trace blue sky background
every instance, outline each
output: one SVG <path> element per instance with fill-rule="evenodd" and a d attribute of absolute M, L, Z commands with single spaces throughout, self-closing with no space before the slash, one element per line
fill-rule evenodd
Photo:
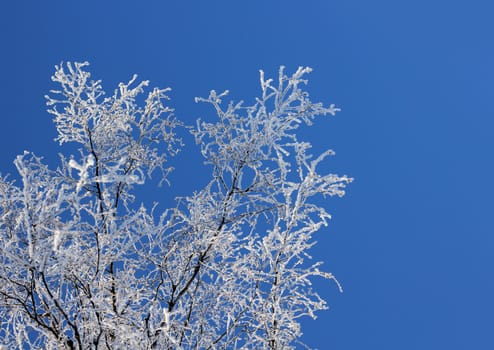
<path fill-rule="evenodd" d="M 344 110 L 334 118 L 321 120 L 308 132 L 316 149 L 334 148 L 338 155 L 327 164 L 330 170 L 357 178 L 344 199 L 328 201 L 334 219 L 331 226 L 320 234 L 313 255 L 338 277 L 346 291 L 342 294 L 326 282 L 316 284 L 332 307 L 315 321 L 305 321 L 304 341 L 320 349 L 494 349 L 494 227 L 493 223 L 494 173 L 494 1 L 425 0 L 405 1 L 388 0 L 234 1 L 14 1 L 3 1 L 0 6 L 0 111 L 0 172 L 14 173 L 13 158 L 26 149 L 45 155 L 48 162 L 56 164 L 59 147 L 53 140 L 55 131 L 43 97 L 52 86 L 50 79 L 54 65 L 62 61 L 89 60 L 94 78 L 102 79 L 108 91 L 137 72 L 142 79 L 150 79 L 153 86 L 172 86 L 172 103 L 178 116 L 191 125 L 197 117 L 214 117 L 211 108 L 193 103 L 194 96 L 207 96 L 209 89 L 230 90 L 232 98 L 250 101 L 258 94 L 258 69 L 263 68 L 269 76 L 276 76 L 279 65 L 286 65 L 289 72 L 301 65 L 313 66 L 309 88 L 313 99 L 336 104 Z M 188 146 L 176 160 L 178 169 L 171 178 L 174 186 L 160 190 L 165 202 L 175 196 L 189 193 L 207 179 L 197 175 L 206 174 L 190 137 L 186 138 Z"/>

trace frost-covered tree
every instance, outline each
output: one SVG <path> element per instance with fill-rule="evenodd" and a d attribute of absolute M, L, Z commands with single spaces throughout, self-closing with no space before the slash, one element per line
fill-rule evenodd
<path fill-rule="evenodd" d="M 52 79 L 61 86 L 46 98 L 58 132 L 57 142 L 76 144 L 77 153 L 61 155 L 58 169 L 51 169 L 36 155 L 27 151 L 15 159 L 18 181 L 0 177 L 0 342 L 10 349 L 293 349 L 301 342 L 300 319 L 326 308 L 326 304 L 311 287 L 311 279 L 317 276 L 335 280 L 332 274 L 321 271 L 319 262 L 312 262 L 308 252 L 313 244 L 312 235 L 328 222 L 330 216 L 317 196 L 342 196 L 350 177 L 318 173 L 318 165 L 334 152 L 330 150 L 316 156 L 310 154 L 310 143 L 298 140 L 296 130 L 302 124 L 311 124 L 316 116 L 336 113 L 338 108 L 311 102 L 303 87 L 309 68 L 300 68 L 289 77 L 280 69 L 278 81 L 267 80 L 260 72 L 261 93 L 253 105 L 245 106 L 241 103 L 221 104 L 227 93 L 217 94 L 212 90 L 208 98 L 196 100 L 212 105 L 217 116 L 216 120 L 200 121 L 191 130 L 211 171 L 210 180 L 204 188 L 182 198 L 163 212 L 139 204 L 134 190 L 156 171 L 165 182 L 171 169 L 167 163 L 182 145 L 177 129 L 185 130 L 167 105 L 167 89 L 153 89 L 145 95 L 148 81 L 121 83 L 111 97 L 105 97 L 101 82 L 91 80 L 85 63 L 58 65 Z"/>

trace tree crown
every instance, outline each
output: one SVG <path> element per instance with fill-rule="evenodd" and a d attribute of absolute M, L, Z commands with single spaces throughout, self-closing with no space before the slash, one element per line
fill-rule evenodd
<path fill-rule="evenodd" d="M 183 126 L 168 105 L 167 89 L 155 88 L 147 92 L 148 81 L 138 82 L 136 75 L 127 83 L 121 83 L 110 97 L 106 97 L 100 81 L 92 81 L 85 62 L 57 65 L 52 80 L 60 86 L 47 96 L 48 111 L 53 115 L 60 145 L 71 142 L 79 145 L 79 154 L 62 155 L 57 170 L 50 170 L 37 155 L 27 152 L 14 159 L 20 178 L 19 185 L 3 176 L 0 181 L 0 338 L 8 348 L 81 349 L 291 349 L 301 342 L 300 318 L 326 308 L 326 302 L 311 288 L 311 279 L 318 276 L 336 281 L 331 273 L 320 271 L 321 262 L 312 262 L 309 251 L 314 244 L 312 237 L 331 217 L 326 208 L 314 200 L 317 196 L 343 196 L 345 187 L 352 179 L 346 176 L 319 173 L 318 165 L 335 152 L 330 149 L 314 157 L 309 142 L 299 140 L 296 133 L 301 123 L 311 125 L 317 116 L 337 113 L 339 108 L 311 102 L 304 88 L 310 69 L 301 67 L 289 77 L 281 67 L 277 81 L 260 76 L 261 93 L 253 105 L 245 106 L 243 102 L 222 104 L 228 94 L 212 91 L 208 97 L 196 100 L 212 105 L 218 120 L 199 121 L 191 130 L 206 162 L 212 167 L 210 180 L 203 189 L 180 199 L 170 208 L 162 212 L 135 203 L 135 186 L 143 185 L 156 170 L 165 182 L 172 167 L 167 164 L 183 145 L 177 130 Z"/>

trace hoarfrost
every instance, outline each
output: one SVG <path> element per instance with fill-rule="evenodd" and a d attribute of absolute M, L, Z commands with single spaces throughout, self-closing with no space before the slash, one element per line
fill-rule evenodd
<path fill-rule="evenodd" d="M 137 103 L 150 85 L 148 81 L 139 82 L 135 74 L 127 83 L 121 83 L 111 96 L 106 96 L 100 80 L 91 80 L 87 62 L 60 64 L 51 79 L 61 86 L 46 98 L 58 132 L 57 140 L 60 144 L 75 143 L 80 150 L 79 155 L 61 156 L 61 165 L 56 171 L 50 170 L 41 159 L 28 151 L 14 160 L 21 180 L 18 185 L 4 177 L 0 179 L 0 336 L 7 348 L 81 349 L 294 349 L 302 334 L 300 318 L 315 317 L 317 312 L 327 308 L 325 301 L 312 288 L 312 279 L 318 277 L 335 281 L 338 289 L 342 289 L 332 274 L 320 270 L 321 263 L 311 261 L 309 250 L 315 243 L 312 237 L 332 217 L 316 198 L 320 196 L 343 196 L 350 177 L 319 172 L 319 165 L 335 153 L 331 150 L 312 156 L 310 142 L 298 140 L 297 131 L 301 124 L 311 125 L 319 115 L 335 115 L 340 109 L 333 104 L 328 107 L 312 102 L 304 89 L 310 68 L 300 67 L 289 77 L 281 66 L 277 80 L 269 79 L 260 71 L 261 94 L 251 106 L 243 102 L 222 104 L 229 94 L 211 91 L 208 97 L 195 99 L 210 105 L 218 118 L 198 120 L 195 128 L 190 128 L 211 171 L 210 180 L 204 188 L 178 200 L 175 206 L 162 212 L 135 205 L 135 186 L 144 185 L 147 177 L 158 170 L 164 182 L 172 168 L 167 164 L 183 145 L 175 130 L 182 126 L 168 106 L 167 89 L 153 88 L 145 97 L 143 105 Z"/>

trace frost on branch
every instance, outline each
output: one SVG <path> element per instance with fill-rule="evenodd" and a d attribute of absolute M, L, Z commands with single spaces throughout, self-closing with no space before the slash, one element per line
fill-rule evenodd
<path fill-rule="evenodd" d="M 121 84 L 111 97 L 104 97 L 100 81 L 91 81 L 84 62 L 57 66 L 53 80 L 61 86 L 47 100 L 57 128 L 59 144 L 78 143 L 79 155 L 63 155 L 58 169 L 50 170 L 39 157 L 27 152 L 15 158 L 19 181 L 0 178 L 0 339 L 8 348 L 60 349 L 293 349 L 300 344 L 302 317 L 316 317 L 316 312 L 326 308 L 326 304 L 312 287 L 312 279 L 319 277 L 336 281 L 332 274 L 321 270 L 321 263 L 312 261 L 308 251 L 315 244 L 311 236 L 329 223 L 330 215 L 317 196 L 343 196 L 350 177 L 319 173 L 319 165 L 335 153 L 330 150 L 314 156 L 309 142 L 298 139 L 296 132 L 301 124 L 311 125 L 317 116 L 337 113 L 338 108 L 311 102 L 304 88 L 310 68 L 300 68 L 290 77 L 281 68 L 276 82 L 261 75 L 261 94 L 251 106 L 240 103 L 222 104 L 227 95 L 212 91 L 208 98 L 196 100 L 210 104 L 217 115 L 217 120 L 199 121 L 192 132 L 211 171 L 211 178 L 207 185 L 163 212 L 135 204 L 133 186 L 144 185 L 146 175 L 160 168 L 164 180 L 170 168 L 166 163 L 182 143 L 173 130 L 180 125 L 165 105 L 167 90 L 154 89 L 141 101 L 147 82 L 137 83 L 135 76 L 129 83 Z"/>
<path fill-rule="evenodd" d="M 139 106 L 136 101 L 148 85 L 148 81 L 136 82 L 136 75 L 127 83 L 120 83 L 118 88 L 111 97 L 105 97 L 100 80 L 96 81 L 90 80 L 90 73 L 84 70 L 88 62 L 56 66 L 52 80 L 60 84 L 61 90 L 51 90 L 52 96 L 46 96 L 49 112 L 55 116 L 54 120 L 58 133 L 56 140 L 60 143 L 73 142 L 80 144 L 85 151 L 93 155 L 103 173 L 97 176 L 105 176 L 106 167 L 118 165 L 125 175 L 137 172 L 145 172 L 149 175 L 157 168 L 162 170 L 163 180 L 172 168 L 164 168 L 167 154 L 174 155 L 177 151 L 176 146 L 182 144 L 173 131 L 180 123 L 172 116 L 173 109 L 164 105 L 164 101 L 169 100 L 165 93 L 171 89 L 154 89 L 146 96 L 144 106 Z M 167 150 L 164 152 L 158 148 L 159 144 Z"/>

